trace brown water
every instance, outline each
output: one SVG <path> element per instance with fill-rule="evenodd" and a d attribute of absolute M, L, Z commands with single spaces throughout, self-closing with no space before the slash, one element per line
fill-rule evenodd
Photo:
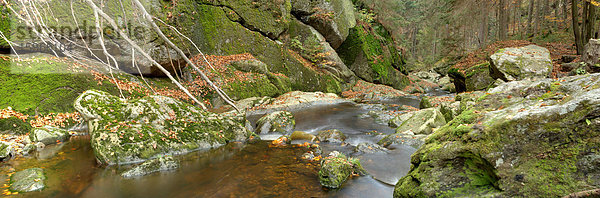
<path fill-rule="evenodd" d="M 47 177 L 45 189 L 41 192 L 22 193 L 13 197 L 90 197 L 94 198 L 117 197 L 391 197 L 394 183 L 408 172 L 410 156 L 416 149 L 409 147 L 401 147 L 386 154 L 357 155 L 370 175 L 352 178 L 347 181 L 341 190 L 326 190 L 320 186 L 317 175 L 319 163 L 303 161 L 300 156 L 308 150 L 300 147 L 270 148 L 268 140 L 252 144 L 232 143 L 223 147 L 206 152 L 197 152 L 175 157 L 181 162 L 181 167 L 175 171 L 157 173 L 134 179 L 123 179 L 119 174 L 131 166 L 119 166 L 101 167 L 97 165 L 89 142 L 89 137 L 73 137 L 70 141 L 61 145 L 52 145 L 31 157 L 14 159 L 0 166 L 0 180 L 7 184 L 8 174 L 25 169 L 35 167 L 43 168 Z M 333 150 L 338 150 L 352 156 L 352 146 L 362 142 L 376 142 L 381 136 L 373 136 L 368 132 L 390 133 L 394 130 L 374 123 L 371 119 L 361 119 L 357 116 L 365 112 L 351 103 L 310 108 L 294 113 L 297 119 L 297 129 L 313 133 L 319 130 L 336 128 L 343 131 L 349 136 L 348 145 L 321 143 L 325 154 Z"/>

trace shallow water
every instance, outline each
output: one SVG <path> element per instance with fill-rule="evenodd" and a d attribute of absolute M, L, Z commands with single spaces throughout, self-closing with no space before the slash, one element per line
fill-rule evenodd
<path fill-rule="evenodd" d="M 324 154 L 337 150 L 351 156 L 360 158 L 364 167 L 371 175 L 352 178 L 347 181 L 341 190 L 328 190 L 321 187 L 317 178 L 318 162 L 305 162 L 299 157 L 308 150 L 300 147 L 270 148 L 268 140 L 252 144 L 232 143 L 226 146 L 208 151 L 191 153 L 175 157 L 181 162 L 181 167 L 175 171 L 157 173 L 138 178 L 124 179 L 119 174 L 131 166 L 119 166 L 101 167 L 96 164 L 89 142 L 89 137 L 73 137 L 71 141 L 58 145 L 49 146 L 41 152 L 31 157 L 15 159 L 2 164 L 0 179 L 6 183 L 7 174 L 36 166 L 43 168 L 48 179 L 46 183 L 47 187 L 41 192 L 22 193 L 16 197 L 206 197 L 391 197 L 395 182 L 409 171 L 410 155 L 416 150 L 411 147 L 400 147 L 385 154 L 368 154 L 356 155 L 352 152 L 353 146 L 361 142 L 377 142 L 382 136 L 371 135 L 375 132 L 385 134 L 393 133 L 395 131 L 387 126 L 376 124 L 371 118 L 360 118 L 359 115 L 368 111 L 350 103 L 320 106 L 294 112 L 297 125 L 295 129 L 315 134 L 318 130 L 339 129 L 348 136 L 347 144 L 320 143 Z M 254 123 L 258 116 L 248 118 Z"/>

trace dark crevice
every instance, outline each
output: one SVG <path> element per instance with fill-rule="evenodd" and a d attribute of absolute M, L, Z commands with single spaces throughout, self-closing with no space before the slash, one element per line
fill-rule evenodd
<path fill-rule="evenodd" d="M 9 48 L 0 48 L 0 54 L 6 54 L 4 55 L 11 54 L 11 49 Z"/>

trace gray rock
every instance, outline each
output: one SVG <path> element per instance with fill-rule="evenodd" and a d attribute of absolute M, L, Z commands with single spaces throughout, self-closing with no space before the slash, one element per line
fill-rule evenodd
<path fill-rule="evenodd" d="M 343 134 L 340 130 L 334 129 L 330 129 L 332 130 L 327 130 L 319 131 L 317 135 L 317 137 L 320 141 L 325 142 L 333 142 L 335 143 L 344 142 L 346 139 L 347 138 L 345 134 Z"/>
<path fill-rule="evenodd" d="M 364 142 L 362 143 L 360 143 L 355 147 L 354 152 L 359 153 L 364 153 L 368 154 L 377 153 L 387 153 L 388 149 L 385 148 L 377 144 L 376 144 Z"/>
<path fill-rule="evenodd" d="M 28 169 L 14 173 L 11 177 L 11 183 L 10 190 L 20 192 L 26 192 L 39 191 L 46 187 L 45 186 L 44 182 L 46 178 L 42 169 L 40 168 L 32 168 Z"/>
<path fill-rule="evenodd" d="M 396 145 L 407 145 L 415 148 L 419 148 L 420 146 L 424 144 L 425 135 L 415 135 L 401 134 L 395 133 L 397 134 L 392 134 L 388 135 L 382 139 L 377 144 L 388 148 L 393 147 Z"/>
<path fill-rule="evenodd" d="M 294 129 L 295 125 L 295 121 L 294 117 L 292 113 L 288 111 L 277 111 L 264 116 L 257 121 L 256 134 L 266 134 L 270 133 L 275 132 L 286 134 L 290 132 Z"/>
<path fill-rule="evenodd" d="M 122 173 L 121 176 L 126 178 L 137 177 L 146 175 L 157 172 L 172 170 L 177 169 L 179 166 L 179 162 L 174 160 L 173 157 L 167 156 L 169 157 L 163 157 L 150 160 L 147 161 L 127 171 Z"/>
<path fill-rule="evenodd" d="M 55 144 L 58 142 L 63 142 L 67 140 L 70 135 L 67 131 L 56 127 L 48 126 L 43 126 L 45 127 L 37 128 L 33 128 L 30 133 L 29 136 L 31 142 L 41 142 L 45 144 L 46 145 Z"/>
<path fill-rule="evenodd" d="M 515 48 L 505 48 L 498 51 L 490 56 L 492 75 L 495 78 L 500 78 L 506 81 L 522 80 L 528 78 L 547 78 L 552 72 L 553 67 L 551 58 L 548 49 L 534 45 L 530 45 L 525 47 Z"/>
<path fill-rule="evenodd" d="M 356 24 L 354 13 L 354 6 L 350 0 L 292 0 L 292 14 L 301 19 L 305 23 L 309 24 L 321 33 L 331 45 L 334 48 L 338 48 L 345 40 L 349 33 L 349 29 L 354 27 Z"/>
<path fill-rule="evenodd" d="M 416 111 L 410 111 L 412 112 L 407 112 L 403 114 L 397 116 L 390 120 L 389 119 L 388 125 L 393 128 L 397 128 L 401 126 L 404 122 L 412 117 Z"/>
<path fill-rule="evenodd" d="M 415 112 L 412 117 L 405 121 L 396 129 L 396 133 L 405 133 L 422 134 L 427 135 L 433 133 L 433 128 L 437 128 L 442 126 L 446 124 L 446 121 L 443 114 L 439 110 L 435 108 L 429 108 L 431 109 L 426 109 Z"/>

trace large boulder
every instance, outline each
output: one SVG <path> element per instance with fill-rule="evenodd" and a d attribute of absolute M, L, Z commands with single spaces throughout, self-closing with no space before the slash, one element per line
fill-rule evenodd
<path fill-rule="evenodd" d="M 20 171 L 13 174 L 10 179 L 10 184 L 11 182 L 10 189 L 12 191 L 20 192 L 24 192 L 41 191 L 45 186 L 44 181 L 46 180 L 43 169 L 39 168 L 32 168 Z"/>
<path fill-rule="evenodd" d="M 334 150 L 328 157 L 324 158 L 321 162 L 321 167 L 318 173 L 320 184 L 325 187 L 330 188 L 340 188 L 347 179 L 352 174 L 359 174 L 363 175 L 367 173 L 366 172 L 361 165 L 358 159 L 349 158 L 342 154 Z"/>
<path fill-rule="evenodd" d="M 436 108 L 430 108 L 415 112 L 410 118 L 405 121 L 396 129 L 396 133 L 422 134 L 427 135 L 432 133 L 434 128 L 440 127 L 446 124 L 445 116 Z"/>
<path fill-rule="evenodd" d="M 582 61 L 586 63 L 587 65 L 587 69 L 586 67 L 587 72 L 591 73 L 595 73 L 600 72 L 600 40 L 598 39 L 591 39 L 585 47 L 585 51 L 583 55 L 582 56 Z"/>
<path fill-rule="evenodd" d="M 124 164 L 138 162 L 167 154 L 180 154 L 195 150 L 212 148 L 220 146 L 232 141 L 245 141 L 252 133 L 244 127 L 245 117 L 226 116 L 203 111 L 194 106 L 180 102 L 172 98 L 161 96 L 150 96 L 138 99 L 126 100 L 101 91 L 89 90 L 77 98 L 74 104 L 75 108 L 88 123 L 92 147 L 99 162 L 107 164 Z"/>
<path fill-rule="evenodd" d="M 38 128 L 34 128 L 30 131 L 29 136 L 31 142 L 41 142 L 45 144 L 46 145 L 55 144 L 59 142 L 63 142 L 67 140 L 70 135 L 69 134 L 66 130 L 55 127 L 49 126 L 45 126 Z"/>
<path fill-rule="evenodd" d="M 446 125 L 437 130 L 427 138 L 425 144 L 411 156 L 411 171 L 396 184 L 394 197 L 445 197 L 468 196 L 488 197 L 492 196 L 505 197 L 561 197 L 572 193 L 590 189 L 590 187 L 600 184 L 600 169 L 596 168 L 598 151 L 597 144 L 600 139 L 600 74 L 570 77 L 557 80 L 548 79 L 516 81 L 502 84 L 477 97 L 474 103 Z M 469 100 L 461 95 L 461 102 Z"/>
<path fill-rule="evenodd" d="M 354 13 L 354 7 L 351 0 L 292 0 L 292 14 L 307 24 L 313 27 L 323 35 L 333 48 L 338 48 L 346 39 L 349 33 L 349 29 L 354 27 L 356 25 L 356 21 Z"/>
<path fill-rule="evenodd" d="M 121 176 L 126 178 L 137 177 L 147 175 L 156 172 L 172 170 L 177 169 L 179 166 L 179 162 L 174 160 L 173 157 L 167 156 L 169 157 L 162 157 L 150 160 L 147 161 L 137 166 L 122 173 Z"/>
<path fill-rule="evenodd" d="M 545 48 L 534 45 L 528 45 L 528 46 L 516 48 L 508 48 L 500 49 L 489 57 L 490 61 L 491 73 L 495 80 L 499 78 L 506 81 L 522 80 L 528 78 L 548 78 L 552 72 L 553 66 L 549 51 Z"/>
<path fill-rule="evenodd" d="M 288 111 L 277 111 L 264 116 L 257 121 L 256 132 L 258 134 L 266 134 L 274 132 L 282 133 L 283 134 L 287 134 L 293 130 L 295 126 L 295 121 L 294 117 L 292 113 Z"/>

